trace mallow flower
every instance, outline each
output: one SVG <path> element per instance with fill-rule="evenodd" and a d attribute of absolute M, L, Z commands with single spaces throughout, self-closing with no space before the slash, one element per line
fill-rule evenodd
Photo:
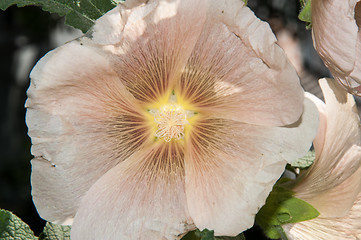
<path fill-rule="evenodd" d="M 312 14 L 312 30 L 314 46 L 321 58 L 332 74 L 334 78 L 344 86 L 349 92 L 360 95 L 361 89 L 361 35 L 360 31 L 361 21 L 361 5 L 360 0 L 312 0 L 311 4 Z"/>
<path fill-rule="evenodd" d="M 297 179 L 295 184 L 292 189 L 295 193 L 295 196 L 313 205 L 320 213 L 318 217 L 310 220 L 293 224 L 282 225 L 290 240 L 326 240 L 335 239 L 350 240 L 361 239 L 361 134 L 360 121 L 355 102 L 352 95 L 348 93 L 332 79 L 321 79 L 319 82 L 323 92 L 326 104 L 314 96 L 309 96 L 317 105 L 320 112 L 320 127 L 314 142 L 314 146 L 316 157 L 313 165 Z"/>
<path fill-rule="evenodd" d="M 40 216 L 48 221 L 61 224 L 72 224 L 71 239 L 178 239 L 188 231 L 196 227 L 214 230 L 216 235 L 236 235 L 253 225 L 255 215 L 284 169 L 287 161 L 291 161 L 305 154 L 317 132 L 318 110 L 310 100 L 304 100 L 304 94 L 294 69 L 288 61 L 267 24 L 259 20 L 241 0 L 150 0 L 146 2 L 129 0 L 105 14 L 86 35 L 52 51 L 40 60 L 31 72 L 31 84 L 28 92 L 26 120 L 32 142 L 32 196 Z"/>

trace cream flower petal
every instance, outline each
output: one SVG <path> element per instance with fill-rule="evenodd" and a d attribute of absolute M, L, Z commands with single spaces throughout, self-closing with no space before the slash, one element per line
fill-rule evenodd
<path fill-rule="evenodd" d="M 325 112 L 327 125 L 325 129 L 322 145 L 322 149 L 317 148 L 321 146 L 321 142 L 316 142 L 315 148 L 316 154 L 316 158 L 315 162 L 307 172 L 299 179 L 298 183 L 294 189 L 296 196 L 308 201 L 314 197 L 316 198 L 321 192 L 333 188 L 342 182 L 354 173 L 361 165 L 360 149 L 361 141 L 361 130 L 359 122 L 360 121 L 354 99 L 351 95 L 347 93 L 331 79 L 322 79 L 319 81 L 326 101 Z M 347 201 L 353 202 L 352 198 Z"/>
<path fill-rule="evenodd" d="M 92 186 L 83 199 L 75 218 L 71 233 L 72 240 L 92 239 L 96 240 L 119 239 L 129 240 L 140 239 L 158 240 L 163 239 L 178 239 L 189 230 L 195 228 L 189 216 L 187 208 L 184 186 L 184 162 L 183 147 L 175 142 L 165 144 L 161 144 L 153 148 L 139 152 L 110 170 Z"/>
<path fill-rule="evenodd" d="M 93 43 L 105 45 L 118 43 L 122 35 L 127 18 L 131 11 L 127 9 L 121 8 L 123 6 L 119 5 L 108 12 L 100 18 L 96 20 L 96 23 L 89 32 L 88 35 L 91 35 L 91 42 Z"/>
<path fill-rule="evenodd" d="M 350 74 L 350 77 L 346 77 L 347 83 L 342 77 L 342 76 L 337 78 L 337 80 L 341 81 L 344 84 L 348 84 L 345 86 L 349 87 L 354 88 L 358 94 L 361 92 L 361 86 L 360 88 L 361 78 L 361 54 L 361 37 L 359 34 L 357 45 L 357 47 L 356 52 L 357 50 L 356 57 L 357 61 L 355 62 L 355 66 L 353 70 Z"/>
<path fill-rule="evenodd" d="M 74 216 L 81 197 L 99 177 L 147 143 L 151 135 L 149 128 L 145 123 L 145 117 L 141 114 L 133 96 L 123 86 L 105 58 L 94 49 L 84 44 L 79 40 L 71 42 L 51 52 L 42 58 L 31 73 L 31 85 L 27 93 L 29 98 L 26 103 L 27 110 L 26 121 L 29 129 L 28 133 L 32 140 L 32 153 L 35 157 L 32 163 L 33 167 L 32 176 L 32 193 L 34 202 L 41 216 L 51 222 L 63 223 Z"/>
<path fill-rule="evenodd" d="M 359 30 L 360 26 L 356 20 L 357 14 L 361 14 L 361 12 L 354 14 L 361 9 L 355 7 L 359 0 L 349 0 L 345 1 L 333 0 L 314 0 L 312 3 L 312 29 L 314 44 L 315 47 L 327 67 L 328 67 L 335 78 L 344 85 L 349 88 L 354 88 L 360 85 L 361 81 L 361 60 L 360 56 L 361 46 L 361 38 Z"/>
<path fill-rule="evenodd" d="M 315 149 L 317 149 L 317 153 L 315 154 L 319 155 L 322 151 L 325 139 L 326 130 L 327 126 L 326 113 L 326 106 L 324 102 L 312 94 L 307 92 L 306 91 L 305 96 L 305 97 L 313 101 L 314 104 L 316 105 L 319 112 L 319 120 L 320 122 L 316 136 L 313 142 L 314 148 Z"/>
<path fill-rule="evenodd" d="M 324 0 L 315 0 L 310 3 L 312 3 L 312 23 L 314 44 L 316 49 L 325 62 L 326 66 L 332 66 L 337 71 L 348 73 L 352 71 L 356 57 L 355 53 L 357 34 L 358 29 L 354 17 L 354 11 L 357 0 L 345 0 L 347 1 L 332 0 L 328 1 Z"/>
<path fill-rule="evenodd" d="M 305 112 L 297 127 L 282 128 L 262 127 L 223 119 L 207 118 L 202 120 L 195 126 L 189 136 L 188 143 L 189 150 L 186 154 L 185 168 L 186 174 L 186 192 L 190 214 L 197 227 L 201 229 L 206 228 L 214 230 L 216 235 L 223 235 L 234 236 L 252 226 L 255 214 L 264 203 L 273 185 L 282 173 L 287 162 L 293 161 L 302 156 L 308 151 L 311 142 L 315 135 L 318 122 L 316 106 L 309 100 L 305 99 Z"/>
<path fill-rule="evenodd" d="M 361 191 L 361 168 L 359 167 L 357 171 L 353 175 L 346 179 L 340 184 L 333 188 L 321 191 L 320 191 L 318 195 L 313 197 L 309 198 L 305 196 L 299 196 L 305 200 L 313 206 L 320 212 L 320 216 L 324 218 L 329 217 L 341 217 L 346 215 L 351 207 L 352 207 L 357 196 Z M 353 159 L 357 163 L 361 157 L 361 147 L 355 145 L 355 149 L 351 149 L 348 153 L 349 155 L 354 154 Z M 344 172 L 348 171 L 353 168 L 345 168 L 340 167 Z M 344 177 L 338 173 L 339 178 Z"/>
<path fill-rule="evenodd" d="M 201 111 L 212 111 L 217 116 L 221 116 L 233 120 L 265 126 L 281 126 L 293 123 L 299 118 L 302 112 L 303 100 L 303 91 L 300 85 L 296 72 L 287 59 L 283 51 L 276 43 L 276 39 L 267 23 L 261 21 L 245 6 L 241 0 L 222 1 L 208 0 L 211 6 L 206 23 L 178 84 L 181 96 Z"/>
<path fill-rule="evenodd" d="M 289 240 L 342 240 L 352 240 L 361 239 L 361 194 L 357 199 L 353 206 L 346 216 L 337 218 L 326 218 L 318 217 L 314 219 L 307 221 L 301 222 L 294 224 L 289 224 L 283 225 L 283 229 L 284 229 L 287 235 Z"/>
<path fill-rule="evenodd" d="M 326 106 L 325 113 L 326 111 L 327 124 L 325 140 L 323 150 L 324 154 L 328 157 L 335 157 L 339 154 L 344 152 L 353 145 L 361 145 L 361 135 L 360 120 L 355 101 L 352 95 L 346 93 L 343 89 L 338 86 L 334 80 L 330 79 L 321 79 L 319 82 L 321 88 L 325 99 Z"/>
<path fill-rule="evenodd" d="M 117 15 L 113 16 L 115 14 L 107 15 L 99 20 L 99 25 L 94 28 L 93 39 L 96 43 L 111 43 L 111 45 L 102 47 L 107 53 L 113 67 L 129 91 L 140 101 L 144 103 L 153 103 L 172 90 L 173 83 L 180 75 L 202 30 L 206 15 L 205 12 L 207 8 L 205 0 L 196 1 L 186 0 L 160 1 L 154 0 L 148 2 L 133 9 L 123 9 L 120 4 Z M 116 27 L 122 30 L 108 32 L 108 28 L 101 28 L 114 18 L 117 22 Z"/>

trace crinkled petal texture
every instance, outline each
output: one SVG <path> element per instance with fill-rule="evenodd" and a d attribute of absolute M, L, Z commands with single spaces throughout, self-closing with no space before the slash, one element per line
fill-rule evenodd
<path fill-rule="evenodd" d="M 358 94 L 361 90 L 361 31 L 360 33 L 361 4 L 359 0 L 347 0 L 343 1 L 335 0 L 314 0 L 312 3 L 312 29 L 314 45 L 325 64 L 329 69 L 336 80 L 346 87 L 350 92 Z"/>
<path fill-rule="evenodd" d="M 321 79 L 319 82 L 324 95 L 326 104 L 323 104 L 317 101 L 321 116 L 321 120 L 319 131 L 314 143 L 316 155 L 316 159 L 313 165 L 299 179 L 297 185 L 292 189 L 296 192 L 296 196 L 310 203 L 318 209 L 323 216 L 341 216 L 347 213 L 361 189 L 361 171 L 358 171 L 361 165 L 361 131 L 357 109 L 353 96 L 346 92 L 331 79 Z"/>
<path fill-rule="evenodd" d="M 242 7 L 241 1 L 233 0 L 231 1 L 209 1 L 209 10 L 206 23 L 189 59 L 184 69 L 184 73 L 178 81 L 180 95 L 189 101 L 201 111 L 212 111 L 218 116 L 222 115 L 224 118 L 254 124 L 268 126 L 281 126 L 290 124 L 297 121 L 302 111 L 303 94 L 295 70 L 288 61 L 282 49 L 276 44 L 276 40 L 267 23 L 263 22 L 256 18 L 250 8 Z M 290 99 L 288 103 L 283 99 Z M 297 106 L 296 109 L 290 106 Z"/>
<path fill-rule="evenodd" d="M 255 214 L 263 204 L 274 183 L 284 170 L 285 165 L 306 153 L 316 133 L 318 123 L 317 110 L 312 102 L 305 100 L 295 71 L 279 47 L 268 25 L 256 18 L 241 0 L 181 0 L 152 0 L 148 1 L 130 1 L 115 8 L 98 20 L 92 32 L 49 53 L 39 61 L 31 74 L 32 81 L 28 93 L 26 121 L 33 144 L 32 196 L 39 213 L 47 221 L 72 225 L 72 239 L 176 239 L 193 227 L 213 229 L 217 235 L 235 235 L 252 226 Z M 184 108 L 197 113 L 184 130 L 184 139 L 167 141 L 155 137 L 157 125 L 149 109 L 162 106 L 171 94 L 175 94 Z"/>
<path fill-rule="evenodd" d="M 311 220 L 293 224 L 287 224 L 283 226 L 289 238 L 297 240 L 315 239 L 319 240 L 338 239 L 348 239 L 352 240 L 361 238 L 361 224 L 360 220 L 361 216 L 361 169 L 360 165 L 361 159 L 361 146 L 360 148 L 361 135 L 359 119 L 356 106 L 352 95 L 348 94 L 331 79 L 321 79 L 320 84 L 325 98 L 326 104 L 316 104 L 321 107 L 324 116 L 320 127 L 324 132 L 319 132 L 314 142 L 315 144 L 316 158 L 314 163 L 311 167 L 298 181 L 293 189 L 296 193 L 296 196 L 310 203 L 320 212 L 320 216 Z"/>

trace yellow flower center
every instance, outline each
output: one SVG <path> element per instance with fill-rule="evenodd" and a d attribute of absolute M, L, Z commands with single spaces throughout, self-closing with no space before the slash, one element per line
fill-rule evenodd
<path fill-rule="evenodd" d="M 162 99 L 157 103 L 153 105 L 149 106 L 148 110 L 149 116 L 153 126 L 154 132 L 154 136 L 167 142 L 169 142 L 172 140 L 180 140 L 184 138 L 186 132 L 188 131 L 192 124 L 194 117 L 197 113 L 193 111 L 184 109 L 184 107 L 189 105 L 184 105 L 182 99 L 177 99 L 174 92 Z"/>
<path fill-rule="evenodd" d="M 184 138 L 184 124 L 188 124 L 186 111 L 179 105 L 174 103 L 170 103 L 163 106 L 158 110 L 152 110 L 152 114 L 154 115 L 154 121 L 158 124 L 158 128 L 155 134 L 155 136 L 159 138 L 163 138 L 167 143 L 173 139 L 178 140 Z"/>

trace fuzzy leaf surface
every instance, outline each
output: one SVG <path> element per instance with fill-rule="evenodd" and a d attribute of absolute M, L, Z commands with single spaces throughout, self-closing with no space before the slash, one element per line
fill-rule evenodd
<path fill-rule="evenodd" d="M 298 159 L 293 164 L 292 162 L 291 166 L 294 167 L 302 169 L 305 169 L 311 166 L 313 163 L 315 159 L 315 151 L 313 150 L 311 151 L 309 151 L 305 156 Z"/>
<path fill-rule="evenodd" d="M 39 239 L 40 240 L 70 240 L 70 234 L 71 226 L 67 226 L 59 225 L 48 222 L 47 222 L 42 233 L 40 234 Z"/>
<path fill-rule="evenodd" d="M 28 240 L 37 239 L 37 237 L 35 237 L 33 232 L 27 224 L 25 223 L 18 217 L 9 211 L 4 210 L 0 209 L 0 239 L 5 240 L 19 240 L 26 239 Z"/>

